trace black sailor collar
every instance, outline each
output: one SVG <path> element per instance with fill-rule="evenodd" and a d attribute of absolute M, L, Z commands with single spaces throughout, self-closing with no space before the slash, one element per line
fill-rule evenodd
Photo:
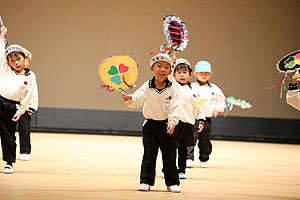
<path fill-rule="evenodd" d="M 149 82 L 149 88 L 156 88 L 155 81 L 155 76 L 153 76 L 153 77 Z M 172 82 L 167 79 L 169 78 L 166 78 L 165 83 L 166 81 L 166 86 L 163 88 L 166 88 L 172 85 Z"/>
<path fill-rule="evenodd" d="M 197 80 L 197 83 L 201 86 L 203 86 L 203 83 L 201 81 Z M 210 87 L 212 87 L 210 83 L 208 82 L 210 81 L 207 81 L 207 85 Z"/>
<path fill-rule="evenodd" d="M 183 84 L 177 81 L 181 86 L 187 85 L 191 88 L 192 88 L 191 85 L 191 84 L 188 80 L 187 84 Z"/>

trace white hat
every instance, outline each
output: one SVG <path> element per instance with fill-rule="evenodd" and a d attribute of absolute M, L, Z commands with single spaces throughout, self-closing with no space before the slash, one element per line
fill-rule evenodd
<path fill-rule="evenodd" d="M 174 64 L 174 69 L 177 65 L 181 64 L 185 64 L 189 66 L 190 69 L 191 67 L 191 66 L 189 62 L 185 59 L 184 58 L 180 58 L 176 60 Z"/>
<path fill-rule="evenodd" d="M 158 53 L 158 54 L 152 57 L 150 61 L 150 66 L 153 66 L 156 62 L 163 61 L 168 62 L 172 67 L 172 61 L 169 55 L 164 53 Z"/>
<path fill-rule="evenodd" d="M 32 57 L 32 54 L 26 49 L 19 45 L 13 44 L 11 45 L 10 46 L 6 48 L 5 53 L 5 58 L 7 58 L 8 54 L 10 54 L 12 52 L 20 52 L 24 53 L 24 55 L 29 57 L 30 61 Z"/>

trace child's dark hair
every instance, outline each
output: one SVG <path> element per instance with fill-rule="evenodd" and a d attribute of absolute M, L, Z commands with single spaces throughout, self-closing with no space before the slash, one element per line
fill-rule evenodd
<path fill-rule="evenodd" d="M 193 70 L 192 69 L 189 65 L 184 63 L 181 63 L 177 65 L 174 67 L 174 75 L 178 70 L 187 68 L 189 71 L 189 73 L 192 73 Z"/>
<path fill-rule="evenodd" d="M 26 57 L 24 53 L 20 51 L 15 51 L 11 52 L 8 54 L 6 59 L 7 59 L 8 62 L 10 60 L 8 58 L 11 56 L 16 56 L 20 54 L 25 58 Z"/>

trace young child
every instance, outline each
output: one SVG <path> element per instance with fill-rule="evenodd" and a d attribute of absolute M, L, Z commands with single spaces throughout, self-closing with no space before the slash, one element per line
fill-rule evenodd
<path fill-rule="evenodd" d="M 7 162 L 4 168 L 4 173 L 13 173 L 13 164 L 16 159 L 16 138 L 15 134 L 16 128 L 16 124 L 20 117 L 25 111 L 29 104 L 33 91 L 36 80 L 34 73 L 29 73 L 24 70 L 26 56 L 26 52 L 21 46 L 17 45 L 10 45 L 5 51 L 5 36 L 7 32 L 7 28 L 4 26 L 2 26 L 0 36 L 0 129 L 3 160 Z"/>
<path fill-rule="evenodd" d="M 225 98 L 221 90 L 214 84 L 209 83 L 209 79 L 212 75 L 211 66 L 209 62 L 205 61 L 199 61 L 196 65 L 194 74 L 197 79 L 197 81 L 191 84 L 194 91 L 199 96 L 201 105 L 205 114 L 204 127 L 202 132 L 194 131 L 195 142 L 194 145 L 196 145 L 198 138 L 199 155 L 200 163 L 200 167 L 208 167 L 207 161 L 209 160 L 209 156 L 212 151 L 212 145 L 210 140 L 211 132 L 211 117 L 216 117 L 218 113 L 223 111 L 225 107 Z M 194 146 L 188 147 L 187 162 L 187 167 L 194 167 Z M 198 127 L 198 124 L 202 122 L 196 119 L 195 127 Z"/>
<path fill-rule="evenodd" d="M 29 106 L 26 110 L 24 114 L 22 115 L 21 116 L 18 122 L 19 139 L 20 145 L 20 151 L 21 157 L 19 158 L 23 161 L 28 161 L 30 160 L 31 146 L 31 141 L 30 137 L 31 129 L 31 117 L 34 112 L 38 109 L 38 93 L 37 84 L 35 84 L 34 87 L 31 99 L 30 100 Z M 26 58 L 25 62 L 25 66 L 24 70 L 27 70 L 29 74 L 30 73 L 32 72 L 28 68 L 33 55 L 28 51 L 27 52 L 28 58 Z"/>
<path fill-rule="evenodd" d="M 300 93 L 297 84 L 297 82 L 300 78 L 300 74 L 296 72 L 293 76 L 292 78 L 292 82 L 293 83 L 289 84 L 289 89 L 286 95 L 286 100 L 288 104 L 297 109 L 300 111 Z"/>
<path fill-rule="evenodd" d="M 169 192 L 181 192 L 179 185 L 179 180 L 176 165 L 176 152 L 175 135 L 173 134 L 175 126 L 178 124 L 178 115 L 179 111 L 178 98 L 175 87 L 167 78 L 171 73 L 171 69 L 172 63 L 171 59 L 167 54 L 159 53 L 151 58 L 150 63 L 150 68 L 154 75 L 153 79 L 146 82 L 137 90 L 131 95 L 122 94 L 123 99 L 130 108 L 137 108 L 143 106 L 143 114 L 145 118 L 143 126 L 143 141 L 144 151 L 140 177 L 140 184 L 138 188 L 139 191 L 149 191 L 151 186 L 153 186 L 155 182 L 155 175 L 156 161 L 159 148 L 162 154 L 163 166 L 165 174 L 165 183 Z"/>
<path fill-rule="evenodd" d="M 204 122 L 205 118 L 204 112 L 197 101 L 197 98 L 192 89 L 191 84 L 189 81 L 192 75 L 192 69 L 190 64 L 187 60 L 182 58 L 176 59 L 175 55 L 174 53 L 172 59 L 174 61 L 176 60 L 173 70 L 173 76 L 170 76 L 170 80 L 174 83 L 179 96 L 180 108 L 179 122 L 176 126 L 174 131 L 176 138 L 176 145 L 178 149 L 178 170 L 180 179 L 185 179 L 186 177 L 185 172 L 186 168 L 187 152 L 187 146 L 192 146 L 194 144 L 193 130 L 196 118 Z M 197 131 L 200 132 L 203 130 L 203 124 L 200 123 L 197 128 Z"/>

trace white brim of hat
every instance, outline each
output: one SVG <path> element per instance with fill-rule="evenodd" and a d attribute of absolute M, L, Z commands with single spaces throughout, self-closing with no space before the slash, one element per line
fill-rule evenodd
<path fill-rule="evenodd" d="M 195 72 L 212 72 L 210 68 L 208 67 L 200 67 L 196 69 Z"/>

